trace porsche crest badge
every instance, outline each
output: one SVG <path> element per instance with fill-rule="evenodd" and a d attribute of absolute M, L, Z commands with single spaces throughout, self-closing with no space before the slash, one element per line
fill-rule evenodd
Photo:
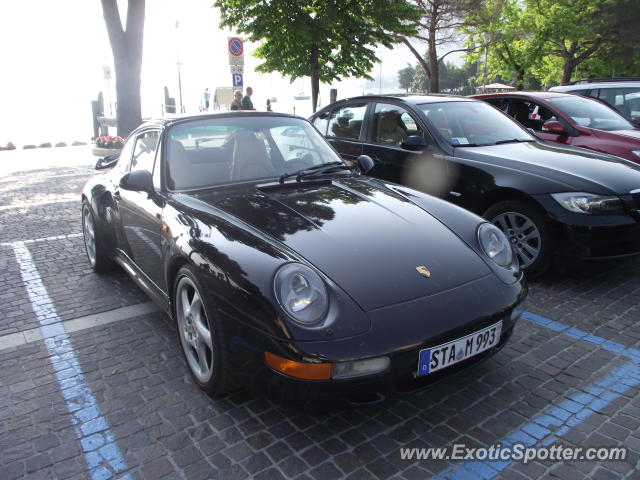
<path fill-rule="evenodd" d="M 423 266 L 418 266 L 417 268 L 416 266 L 416 271 L 421 275 L 427 278 L 428 278 L 431 276 L 431 272 L 430 271 L 427 267 Z"/>

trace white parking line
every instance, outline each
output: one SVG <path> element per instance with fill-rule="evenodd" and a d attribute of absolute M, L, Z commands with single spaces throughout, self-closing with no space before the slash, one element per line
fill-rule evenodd
<path fill-rule="evenodd" d="M 146 302 L 140 304 L 129 306 L 65 321 L 61 322 L 64 328 L 67 333 L 75 332 L 133 318 L 158 311 L 158 309 L 153 302 Z M 41 328 L 34 328 L 21 332 L 0 336 L 0 351 L 8 348 L 21 346 L 48 338 L 55 335 L 57 333 L 49 334 L 43 332 Z"/>
<path fill-rule="evenodd" d="M 49 360 L 63 396 L 67 404 L 71 424 L 82 447 L 89 477 L 93 480 L 113 478 L 127 470 L 128 466 L 96 399 L 83 373 L 64 323 L 60 320 L 54 304 L 45 287 L 28 249 L 24 244 L 17 244 L 13 248 L 20 270 L 21 277 L 29 298 L 31 305 L 40 325 L 39 329 L 49 355 Z"/>
<path fill-rule="evenodd" d="M 9 177 L 2 179 L 0 179 L 0 183 L 30 182 L 37 181 L 46 180 L 56 178 L 68 177 L 81 176 L 88 176 L 96 174 L 94 171 L 84 171 L 86 172 L 78 173 L 60 174 L 54 175 L 31 177 L 26 177 L 22 178 L 18 177 Z"/>
<path fill-rule="evenodd" d="M 80 202 L 79 196 L 75 196 L 71 198 L 55 200 L 39 202 L 29 203 L 25 203 L 9 205 L 4 205 L 0 206 L 0 211 L 11 210 L 9 209 L 29 208 L 42 205 L 53 204 L 61 203 Z"/>
<path fill-rule="evenodd" d="M 10 242 L 6 242 L 0 243 L 0 246 L 8 246 L 13 247 L 20 244 L 29 244 L 39 242 L 45 242 L 59 240 L 63 240 L 80 237 L 84 234 L 81 233 L 76 233 L 72 234 L 47 237 Z"/>

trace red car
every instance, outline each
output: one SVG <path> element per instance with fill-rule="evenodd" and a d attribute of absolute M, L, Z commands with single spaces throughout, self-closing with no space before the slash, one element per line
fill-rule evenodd
<path fill-rule="evenodd" d="M 473 95 L 472 98 L 484 100 L 510 115 L 524 126 L 532 130 L 541 139 L 561 144 L 584 148 L 620 157 L 640 164 L 640 130 L 617 112 L 601 101 L 576 95 L 556 92 L 517 92 Z"/>

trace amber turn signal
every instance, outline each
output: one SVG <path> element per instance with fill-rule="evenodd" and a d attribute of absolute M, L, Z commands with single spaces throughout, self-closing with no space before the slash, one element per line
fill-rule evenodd
<path fill-rule="evenodd" d="M 332 364 L 328 363 L 303 363 L 292 361 L 268 352 L 264 352 L 265 362 L 273 369 L 279 372 L 292 377 L 308 380 L 327 380 L 331 379 L 332 371 Z"/>

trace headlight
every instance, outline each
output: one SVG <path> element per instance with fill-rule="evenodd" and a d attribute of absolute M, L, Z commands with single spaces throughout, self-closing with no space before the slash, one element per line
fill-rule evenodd
<path fill-rule="evenodd" d="M 640 158 L 640 150 L 635 150 L 630 152 L 632 153 L 632 154 L 637 157 Z"/>
<path fill-rule="evenodd" d="M 478 236 L 479 242 L 486 255 L 495 263 L 505 268 L 510 268 L 514 260 L 512 248 L 507 238 L 503 232 L 493 224 L 487 223 L 482 223 L 478 229 Z"/>
<path fill-rule="evenodd" d="M 277 300 L 288 315 L 295 321 L 304 326 L 312 325 L 320 320 L 326 314 L 328 306 L 328 297 L 326 287 L 322 279 L 311 269 L 303 264 L 295 263 L 288 263 L 278 270 L 274 278 L 274 287 Z"/>
<path fill-rule="evenodd" d="M 570 192 L 568 193 L 557 193 L 551 195 L 558 203 L 566 209 L 575 213 L 590 214 L 624 214 L 624 207 L 620 197 L 614 197 L 604 196 L 580 192 Z"/>

